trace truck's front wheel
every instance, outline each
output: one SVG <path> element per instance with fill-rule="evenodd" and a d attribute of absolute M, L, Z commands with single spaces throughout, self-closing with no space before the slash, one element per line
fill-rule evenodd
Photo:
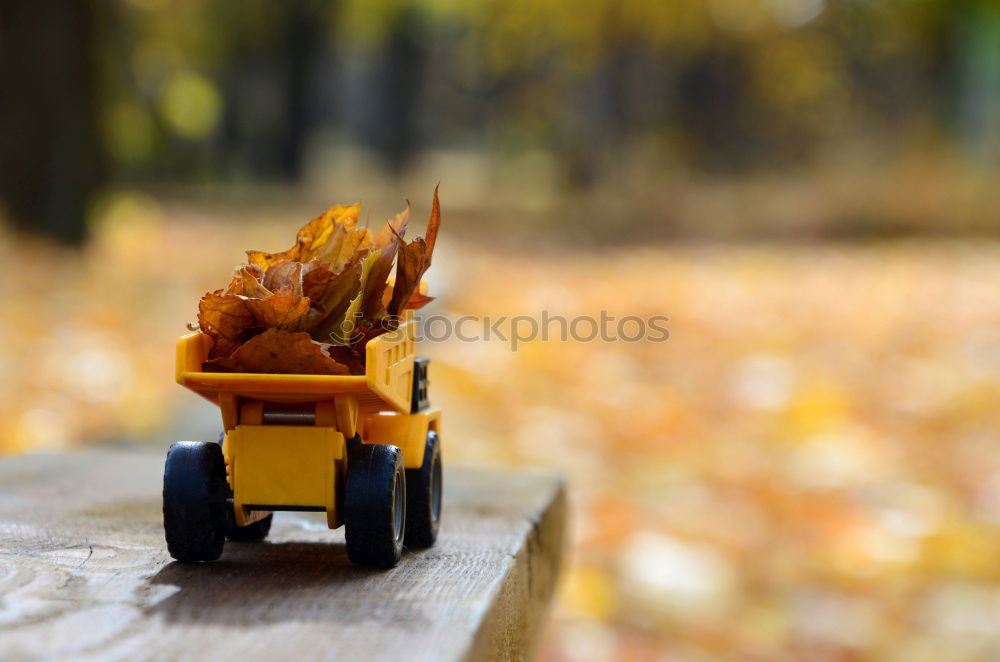
<path fill-rule="evenodd" d="M 443 475 L 440 442 L 436 431 L 430 430 L 427 434 L 423 462 L 420 468 L 406 470 L 407 494 L 407 517 L 405 545 L 412 548 L 421 548 L 433 546 L 438 534 L 442 504 Z"/>
<path fill-rule="evenodd" d="M 228 496 L 224 459 L 219 444 L 207 442 L 182 441 L 172 445 L 167 454 L 164 477 L 163 496 L 164 529 L 168 550 L 172 557 L 183 562 L 209 561 L 218 559 L 223 550 L 227 520 Z"/>
<path fill-rule="evenodd" d="M 395 445 L 365 444 L 351 450 L 348 461 L 344 503 L 345 533 L 348 556 L 353 563 L 372 566 L 391 567 L 398 563 L 402 552 L 406 521 L 406 482 L 400 450 Z"/>

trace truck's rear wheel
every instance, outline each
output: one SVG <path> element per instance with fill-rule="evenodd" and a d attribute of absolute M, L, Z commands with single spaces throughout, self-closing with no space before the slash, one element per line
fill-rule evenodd
<path fill-rule="evenodd" d="M 226 536 L 229 540 L 240 541 L 258 541 L 266 538 L 272 525 L 273 517 L 273 512 L 260 520 L 245 526 L 236 526 L 234 519 L 231 517 L 227 525 Z"/>
<path fill-rule="evenodd" d="M 397 564 L 401 556 L 406 524 L 406 482 L 400 450 L 396 446 L 377 444 L 365 444 L 353 449 L 349 454 L 344 502 L 345 533 L 348 557 L 353 563 L 372 566 L 391 567 Z"/>
<path fill-rule="evenodd" d="M 437 433 L 432 430 L 427 433 L 423 462 L 420 468 L 406 470 L 407 498 L 407 514 L 405 543 L 407 547 L 419 548 L 432 546 L 435 542 L 439 531 L 442 502 L 443 472 L 440 445 Z"/>
<path fill-rule="evenodd" d="M 228 491 L 225 470 L 225 464 L 220 445 L 209 442 L 182 441 L 172 445 L 168 452 L 165 467 L 163 493 L 163 511 L 165 536 L 170 555 L 179 561 L 188 562 L 217 560 L 221 554 L 225 541 Z"/>

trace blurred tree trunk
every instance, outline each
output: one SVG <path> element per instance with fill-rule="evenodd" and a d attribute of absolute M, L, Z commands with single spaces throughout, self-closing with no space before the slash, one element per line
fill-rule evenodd
<path fill-rule="evenodd" d="M 383 75 L 380 98 L 380 111 L 381 121 L 375 141 L 385 161 L 395 174 L 399 175 L 409 163 L 419 146 L 418 114 L 421 92 L 425 88 L 428 56 L 426 48 L 419 38 L 421 31 L 425 29 L 417 12 L 411 9 L 400 11 L 395 18 L 388 36 L 384 52 Z"/>
<path fill-rule="evenodd" d="M 334 12 L 334 3 L 328 2 L 319 7 L 298 2 L 286 4 L 288 13 L 284 28 L 281 58 L 283 73 L 287 123 L 280 137 L 279 148 L 279 161 L 282 174 L 287 180 L 296 181 L 301 176 L 306 143 L 315 118 L 310 109 L 312 96 L 311 78 L 317 58 L 322 49 L 325 33 L 329 29 L 330 17 Z"/>
<path fill-rule="evenodd" d="M 563 137 L 562 158 L 565 164 L 567 186 L 573 190 L 587 190 L 599 184 L 606 184 L 617 175 L 616 169 L 621 163 L 620 157 L 634 127 L 632 121 L 634 117 L 633 80 L 641 59 L 641 51 L 632 44 L 615 42 L 609 35 L 606 45 L 606 54 L 601 63 L 576 91 L 572 103 L 575 115 L 570 134 Z"/>
<path fill-rule="evenodd" d="M 984 163 L 1000 164 L 1000 6 L 989 2 L 977 2 L 959 12 L 958 45 L 958 128 L 959 138 L 966 150 Z"/>
<path fill-rule="evenodd" d="M 80 243 L 86 235 L 86 210 L 93 195 L 105 178 L 105 165 L 98 130 L 96 97 L 95 20 L 94 4 L 86 0 L 1 0 L 0 5 L 0 145 L 0 195 L 17 228 L 50 236 L 67 243 Z"/>
<path fill-rule="evenodd" d="M 257 13 L 241 12 L 240 5 L 225 3 L 214 5 L 219 23 L 228 25 L 232 42 L 230 60 L 224 74 L 223 88 L 226 99 L 219 149 L 222 160 L 231 172 L 251 176 L 277 177 L 293 182 L 298 180 L 302 172 L 307 142 L 317 120 L 315 79 L 316 65 L 336 13 L 336 3 L 328 1 L 301 0 L 287 3 L 264 3 L 270 22 L 264 32 L 254 20 Z"/>

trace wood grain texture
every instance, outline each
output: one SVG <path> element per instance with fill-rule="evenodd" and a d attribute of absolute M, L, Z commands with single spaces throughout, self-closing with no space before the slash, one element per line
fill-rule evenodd
<path fill-rule="evenodd" d="M 22 456 L 0 460 L 0 655 L 3 659 L 158 660 L 194 659 L 231 660 L 273 659 L 404 660 L 519 659 L 531 657 L 555 584 L 562 552 L 566 510 L 561 480 L 548 474 L 447 469 L 442 535 L 434 549 L 405 553 L 400 565 L 388 571 L 353 567 L 346 558 L 342 530 L 328 531 L 322 513 L 278 513 L 268 542 L 227 544 L 222 559 L 212 564 L 180 565 L 168 558 L 163 538 L 160 494 L 164 453 L 133 449 L 101 449 L 70 454 Z"/>

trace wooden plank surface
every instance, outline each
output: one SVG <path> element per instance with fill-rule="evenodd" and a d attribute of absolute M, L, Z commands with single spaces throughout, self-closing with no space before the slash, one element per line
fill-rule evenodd
<path fill-rule="evenodd" d="M 160 497 L 164 452 L 122 448 L 53 455 L 26 455 L 0 460 L 0 657 L 5 660 L 34 659 L 189 659 L 236 660 L 271 659 L 405 660 L 524 659 L 532 654 L 556 580 L 563 545 L 565 498 L 560 480 L 548 474 L 461 470 L 447 467 L 442 534 L 435 548 L 406 553 L 398 568 L 377 571 L 350 565 L 343 546 L 343 530 L 328 531 L 322 513 L 278 513 L 268 542 L 228 544 L 219 562 L 185 566 L 170 561 L 163 539 Z"/>

